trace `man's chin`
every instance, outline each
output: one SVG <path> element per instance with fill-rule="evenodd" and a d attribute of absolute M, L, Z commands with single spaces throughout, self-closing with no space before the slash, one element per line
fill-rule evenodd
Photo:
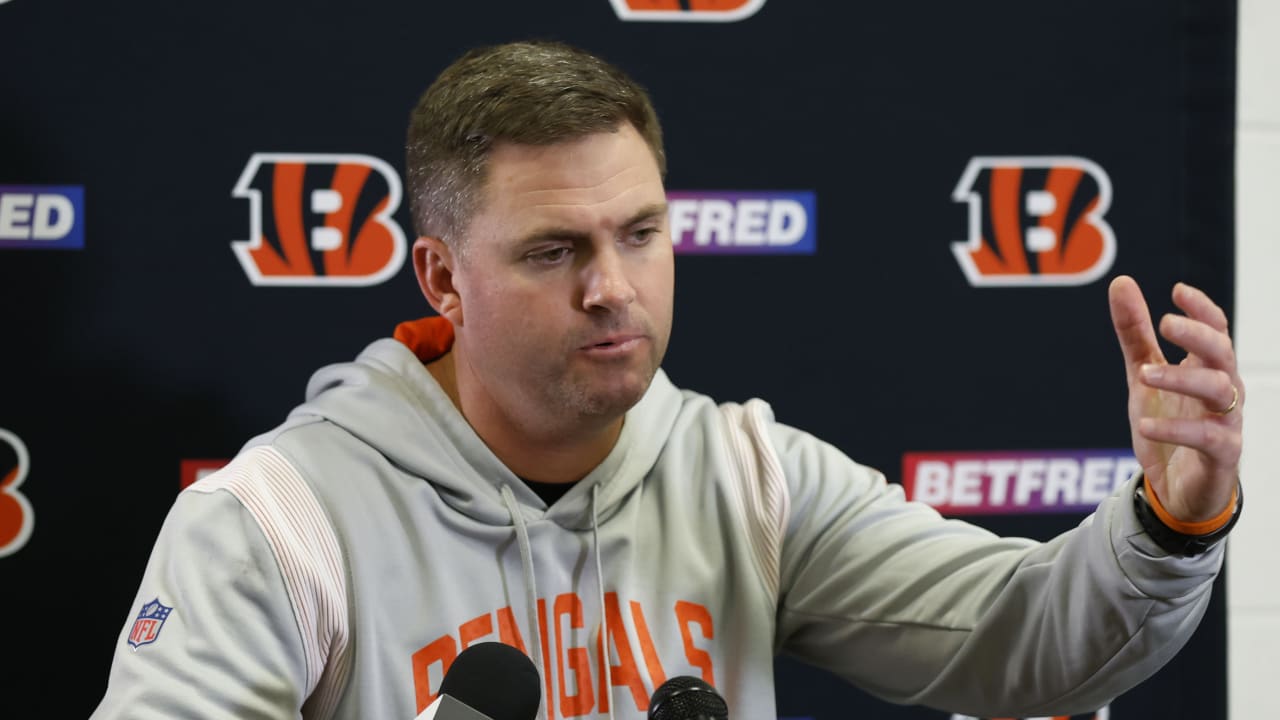
<path fill-rule="evenodd" d="M 609 420 L 622 416 L 642 399 L 653 379 L 653 374 L 643 375 L 637 373 L 629 377 L 613 382 L 604 387 L 590 388 L 579 397 L 582 401 L 580 409 L 583 414 Z"/>

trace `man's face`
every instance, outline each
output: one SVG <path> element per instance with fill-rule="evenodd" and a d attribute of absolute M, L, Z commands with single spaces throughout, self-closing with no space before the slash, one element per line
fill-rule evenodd
<path fill-rule="evenodd" d="M 478 395 L 509 419 L 536 433 L 576 424 L 615 420 L 642 397 L 662 360 L 670 334 L 673 297 L 674 265 L 663 184 L 650 148 L 629 123 L 618 129 L 548 146 L 498 144 L 491 153 L 480 208 L 467 229 L 462 256 L 454 265 L 453 281 L 461 303 L 461 322 L 457 325 L 456 371 L 479 388 Z"/>

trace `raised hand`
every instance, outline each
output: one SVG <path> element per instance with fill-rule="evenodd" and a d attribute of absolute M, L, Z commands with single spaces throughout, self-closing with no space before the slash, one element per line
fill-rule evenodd
<path fill-rule="evenodd" d="M 1224 311 L 1203 292 L 1181 282 L 1174 286 L 1172 300 L 1186 315 L 1169 314 L 1160 319 L 1159 334 L 1188 353 L 1177 365 L 1168 362 L 1160 349 L 1143 294 L 1132 277 L 1121 276 L 1113 280 L 1108 291 L 1112 318 L 1124 358 L 1129 391 L 1128 411 L 1134 452 L 1161 504 L 1175 519 L 1192 524 L 1218 516 L 1230 504 L 1237 481 L 1242 442 L 1242 409 L 1246 392 L 1237 370 L 1235 355 Z"/>

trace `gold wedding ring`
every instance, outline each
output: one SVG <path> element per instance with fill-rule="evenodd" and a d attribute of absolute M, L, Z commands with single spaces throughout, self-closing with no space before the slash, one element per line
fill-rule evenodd
<path fill-rule="evenodd" d="M 1225 409 L 1218 411 L 1214 411 L 1217 415 L 1224 416 L 1233 411 L 1237 407 L 1239 396 L 1238 388 L 1233 383 L 1232 387 L 1233 393 L 1233 398 L 1230 404 Z"/>

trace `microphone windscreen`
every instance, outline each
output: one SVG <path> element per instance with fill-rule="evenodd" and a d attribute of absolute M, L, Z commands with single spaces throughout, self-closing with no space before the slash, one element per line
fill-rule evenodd
<path fill-rule="evenodd" d="M 658 687 L 652 696 L 647 717 L 651 720 L 727 720 L 728 716 L 727 704 L 721 695 L 710 685 L 701 679 L 690 676 L 677 676 L 668 680 Z"/>
<path fill-rule="evenodd" d="M 536 717 L 541 697 L 541 684 L 536 667 L 526 655 L 513 647 L 499 642 L 485 642 L 469 646 L 456 656 L 442 680 L 440 693 L 451 697 L 496 720 L 532 720 Z"/>

